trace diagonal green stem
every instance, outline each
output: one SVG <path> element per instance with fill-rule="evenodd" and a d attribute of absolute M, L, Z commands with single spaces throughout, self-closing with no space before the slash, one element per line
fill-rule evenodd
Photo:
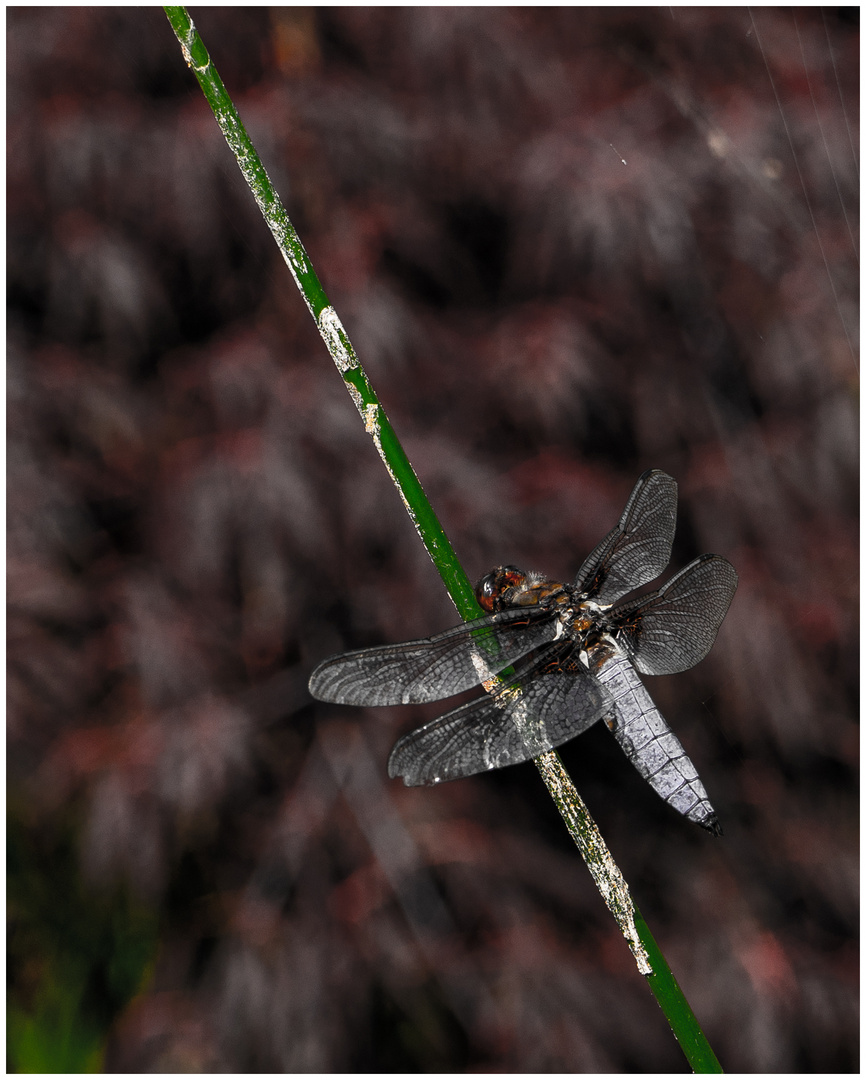
<path fill-rule="evenodd" d="M 335 310 L 331 306 L 305 250 L 281 202 L 194 25 L 184 7 L 164 7 L 166 15 L 179 40 L 185 60 L 192 69 L 270 229 L 372 439 L 401 496 L 409 514 L 461 617 L 466 621 L 482 614 L 470 583 L 360 363 Z M 607 905 L 614 916 L 694 1072 L 722 1071 L 686 1000 L 633 901 L 627 885 L 557 754 L 552 750 L 534 760 Z"/>
<path fill-rule="evenodd" d="M 192 69 L 302 295 L 373 441 L 400 493 L 409 514 L 459 613 L 465 621 L 485 614 L 477 604 L 472 587 L 359 361 L 336 312 L 329 302 L 316 273 L 226 89 L 185 8 L 165 7 L 166 15 L 180 42 L 184 57 Z"/>
<path fill-rule="evenodd" d="M 702 1073 L 719 1073 L 723 1071 L 684 995 L 640 912 L 632 900 L 629 889 L 598 828 L 556 753 L 550 752 L 534 760 L 572 837 L 577 845 L 606 904 L 616 920 L 635 958 L 639 971 L 647 977 L 647 982 L 693 1070 Z"/>

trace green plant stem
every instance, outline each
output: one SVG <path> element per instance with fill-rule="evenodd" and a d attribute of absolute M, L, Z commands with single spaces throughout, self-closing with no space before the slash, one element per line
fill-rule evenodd
<path fill-rule="evenodd" d="M 184 7 L 163 8 L 180 43 L 184 57 L 192 69 L 325 342 L 330 353 L 419 534 L 461 617 L 466 621 L 482 614 L 470 583 L 360 363 L 348 337 L 323 288 L 204 45 Z M 695 1072 L 718 1072 L 722 1071 L 674 977 L 632 900 L 627 885 L 557 754 L 552 750 L 534 760 L 607 905 L 614 916 L 686 1056 Z"/>
<path fill-rule="evenodd" d="M 639 910 L 635 905 L 634 915 L 637 931 L 644 946 L 654 972 L 647 977 L 648 984 L 670 1025 L 672 1031 L 694 1072 L 699 1073 L 720 1073 L 724 1071 L 704 1034 L 685 997 Z"/>
<path fill-rule="evenodd" d="M 554 750 L 534 760 L 573 839 L 577 845 L 606 904 L 616 920 L 642 974 L 646 976 L 649 985 L 693 1071 L 704 1073 L 723 1071 L 713 1051 L 647 925 L 631 897 L 629 889 L 598 828 Z"/>
<path fill-rule="evenodd" d="M 191 67 L 283 256 L 308 307 L 343 380 L 385 465 L 397 486 L 409 514 L 461 617 L 468 620 L 484 614 L 476 602 L 473 589 L 372 387 L 335 310 L 331 305 L 293 226 L 208 53 L 184 7 L 164 7 L 167 17 L 178 38 L 187 64 Z"/>

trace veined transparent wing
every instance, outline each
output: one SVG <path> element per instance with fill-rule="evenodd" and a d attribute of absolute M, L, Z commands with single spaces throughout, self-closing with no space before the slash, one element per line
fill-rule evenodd
<path fill-rule="evenodd" d="M 720 555 L 705 554 L 693 561 L 659 591 L 626 603 L 610 612 L 618 636 L 639 672 L 653 675 L 672 674 L 689 669 L 705 657 L 711 648 L 737 588 L 738 576 L 732 565 Z"/>
<path fill-rule="evenodd" d="M 677 485 L 675 480 L 661 470 L 647 470 L 637 481 L 617 526 L 601 541 L 584 562 L 575 580 L 576 589 L 598 603 L 611 604 L 627 593 L 653 580 L 660 575 L 669 562 L 676 525 L 677 501 Z"/>
<path fill-rule="evenodd" d="M 516 669 L 516 675 L 494 693 L 465 704 L 400 738 L 394 747 L 387 766 L 391 777 L 402 776 L 407 786 L 438 783 L 525 761 L 566 742 L 586 730 L 613 706 L 612 698 L 580 662 L 571 642 L 550 644 Z"/>
<path fill-rule="evenodd" d="M 526 608 L 507 610 L 469 622 L 427 639 L 349 652 L 326 659 L 312 673 L 309 684 L 310 693 L 320 700 L 344 704 L 373 706 L 430 702 L 449 697 L 478 685 L 532 650 L 553 640 L 557 632 L 557 613 L 549 607 L 535 606 Z"/>

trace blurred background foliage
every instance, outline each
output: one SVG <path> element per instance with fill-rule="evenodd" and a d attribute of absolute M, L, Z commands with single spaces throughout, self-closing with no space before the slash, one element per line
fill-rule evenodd
<path fill-rule="evenodd" d="M 7 447 L 9 1068 L 14 1070 L 519 1071 L 685 1071 L 686 1065 L 530 765 L 422 791 L 387 781 L 385 760 L 396 735 L 436 713 L 436 707 L 363 712 L 312 703 L 305 688 L 312 666 L 332 651 L 429 635 L 456 620 L 159 9 L 19 8 L 7 12 Z M 470 577 L 509 561 L 568 578 L 614 521 L 641 470 L 662 467 L 680 481 L 680 515 L 672 571 L 706 550 L 725 554 L 740 571 L 740 587 L 711 658 L 683 676 L 651 680 L 650 690 L 695 761 L 727 832 L 717 843 L 668 809 L 635 774 L 602 726 L 565 747 L 563 755 L 721 1061 L 729 1071 L 844 1071 L 858 1069 L 857 542 L 858 10 L 742 8 L 217 9 L 191 12 Z"/>

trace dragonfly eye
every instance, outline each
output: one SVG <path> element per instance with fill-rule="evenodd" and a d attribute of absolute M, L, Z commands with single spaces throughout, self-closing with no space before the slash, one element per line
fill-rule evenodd
<path fill-rule="evenodd" d="M 488 613 L 495 612 L 506 606 L 510 598 L 505 596 L 506 592 L 521 585 L 525 579 L 525 574 L 517 567 L 510 565 L 496 568 L 481 578 L 476 586 L 475 593 L 480 606 Z"/>

